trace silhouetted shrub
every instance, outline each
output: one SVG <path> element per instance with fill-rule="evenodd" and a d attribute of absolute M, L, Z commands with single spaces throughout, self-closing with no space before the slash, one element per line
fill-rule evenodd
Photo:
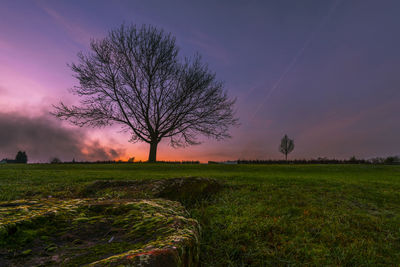
<path fill-rule="evenodd" d="M 60 158 L 55 157 L 51 159 L 50 162 L 52 164 L 58 164 L 63 162 L 59 159 Z"/>
<path fill-rule="evenodd" d="M 400 164 L 400 158 L 396 156 L 390 156 L 386 158 L 383 163 L 388 164 L 393 164 L 397 163 Z"/>

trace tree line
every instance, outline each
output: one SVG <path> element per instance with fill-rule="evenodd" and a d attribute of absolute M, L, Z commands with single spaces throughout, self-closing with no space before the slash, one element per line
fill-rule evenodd
<path fill-rule="evenodd" d="M 349 159 L 331 159 L 327 158 L 307 159 L 285 160 L 249 160 L 241 159 L 237 160 L 237 164 L 288 164 L 286 163 L 295 164 L 400 164 L 400 159 L 398 156 L 380 157 L 369 159 L 358 159 L 353 156 Z"/>
<path fill-rule="evenodd" d="M 10 159 L 6 158 L 0 161 L 0 162 L 5 163 L 26 163 L 28 162 L 28 158 L 26 152 L 24 151 L 18 151 L 15 157 L 15 159 Z"/>

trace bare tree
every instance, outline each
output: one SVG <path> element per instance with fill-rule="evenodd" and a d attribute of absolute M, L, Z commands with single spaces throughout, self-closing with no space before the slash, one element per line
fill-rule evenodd
<path fill-rule="evenodd" d="M 229 98 L 221 82 L 216 80 L 216 74 L 209 71 L 208 66 L 202 62 L 199 55 L 189 58 L 179 59 L 178 54 L 179 50 L 175 42 L 175 38 L 169 34 L 152 26 L 143 26 L 139 28 L 134 25 L 130 26 L 123 25 L 119 28 L 111 31 L 105 39 L 91 41 L 91 50 L 88 54 L 78 53 L 79 63 L 69 65 L 80 84 L 70 90 L 81 98 L 80 105 L 67 106 L 62 102 L 55 107 L 54 115 L 61 119 L 67 120 L 76 125 L 83 126 L 101 127 L 118 123 L 123 129 L 131 134 L 131 142 L 143 141 L 150 144 L 149 162 L 155 162 L 158 142 L 167 137 L 172 147 L 198 144 L 197 135 L 201 134 L 218 140 L 229 137 L 228 127 L 239 123 L 233 112 L 234 100 Z"/>
<path fill-rule="evenodd" d="M 279 151 L 285 155 L 285 159 L 287 162 L 287 155 L 293 151 L 294 147 L 294 142 L 291 138 L 290 140 L 286 134 L 285 134 L 283 138 L 281 139 L 281 143 L 279 147 Z"/>

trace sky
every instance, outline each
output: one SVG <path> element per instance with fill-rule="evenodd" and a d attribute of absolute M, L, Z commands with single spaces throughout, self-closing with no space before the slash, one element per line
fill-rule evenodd
<path fill-rule="evenodd" d="M 230 129 L 232 139 L 218 141 L 202 138 L 202 144 L 178 149 L 169 147 L 167 142 L 160 143 L 157 160 L 195 160 L 280 159 L 284 156 L 277 150 L 284 133 L 294 140 L 295 149 L 288 157 L 298 159 L 324 157 L 343 159 L 352 157 L 367 158 L 400 154 L 400 15 L 400 0 L 306 0 L 300 1 L 279 0 L 263 1 L 249 0 L 157 1 L 113 0 L 24 1 L 2 0 L 0 7 L 0 158 L 13 158 L 18 150 L 26 150 L 30 162 L 48 162 L 53 156 L 64 160 L 91 160 L 124 159 L 134 156 L 136 160 L 147 160 L 149 147 L 146 143 L 129 144 L 129 134 L 121 132 L 118 126 L 99 129 L 75 127 L 55 119 L 49 114 L 57 102 L 75 103 L 78 99 L 67 90 L 78 84 L 67 64 L 77 61 L 77 52 L 89 52 L 90 39 L 102 39 L 111 30 L 123 24 L 150 24 L 170 32 L 176 37 L 181 56 L 190 56 L 198 52 L 224 86 L 230 96 L 237 99 L 235 110 L 241 126 Z"/>

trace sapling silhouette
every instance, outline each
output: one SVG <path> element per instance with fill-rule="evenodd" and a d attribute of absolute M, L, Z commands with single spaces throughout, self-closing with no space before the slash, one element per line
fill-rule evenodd
<path fill-rule="evenodd" d="M 287 162 L 287 155 L 293 151 L 294 147 L 294 141 L 291 139 L 285 134 L 283 138 L 281 139 L 281 143 L 279 147 L 279 151 L 285 155 L 285 159 Z"/>

